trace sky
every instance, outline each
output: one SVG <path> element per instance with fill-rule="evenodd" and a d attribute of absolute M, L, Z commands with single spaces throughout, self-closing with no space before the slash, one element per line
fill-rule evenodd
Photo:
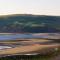
<path fill-rule="evenodd" d="M 60 16 L 60 0 L 0 0 L 0 15 L 4 15 L 13 14 L 34 14 L 37 15 L 35 14 L 40 15 L 55 15 Z"/>

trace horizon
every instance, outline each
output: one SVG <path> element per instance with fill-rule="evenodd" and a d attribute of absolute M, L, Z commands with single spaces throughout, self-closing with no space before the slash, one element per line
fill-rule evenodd
<path fill-rule="evenodd" d="M 40 16 L 60 16 L 60 15 L 46 15 L 34 14 L 3 14 L 5 15 L 0 15 L 1 16 L 9 16 L 20 15 L 28 15 L 37 16 L 35 15 Z"/>

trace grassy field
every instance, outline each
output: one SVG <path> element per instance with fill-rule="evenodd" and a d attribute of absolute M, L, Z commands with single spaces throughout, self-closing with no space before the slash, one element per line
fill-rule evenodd
<path fill-rule="evenodd" d="M 51 58 L 48 56 L 42 56 L 38 55 L 36 56 L 16 56 L 4 57 L 0 58 L 0 60 L 49 60 Z"/>

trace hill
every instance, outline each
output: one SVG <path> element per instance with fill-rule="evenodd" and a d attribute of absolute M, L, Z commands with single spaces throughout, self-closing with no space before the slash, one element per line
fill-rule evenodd
<path fill-rule="evenodd" d="M 60 16 L 52 16 L 38 15 L 24 14 L 12 14 L 14 15 L 10 15 L 0 16 L 0 32 L 15 32 L 13 33 L 18 32 L 22 32 L 35 33 L 43 33 L 50 32 L 48 33 L 53 32 L 60 32 Z"/>

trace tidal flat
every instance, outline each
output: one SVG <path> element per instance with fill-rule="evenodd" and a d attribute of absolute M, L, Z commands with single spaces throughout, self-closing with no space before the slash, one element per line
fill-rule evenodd
<path fill-rule="evenodd" d="M 47 33 L 46 34 L 41 33 L 41 34 L 32 34 L 32 36 L 31 36 L 31 33 L 29 38 L 29 34 L 23 36 L 24 38 L 20 38 L 18 37 L 18 38 L 16 38 L 15 34 L 13 34 L 15 37 L 14 39 L 12 39 L 11 40 L 10 39 L 8 40 L 7 37 L 11 35 L 4 35 L 5 37 L 4 38 L 7 38 L 5 40 L 3 40 L 3 37 L 2 40 L 0 40 L 0 58 L 4 58 L 4 57 L 12 57 L 15 56 L 16 57 L 16 56 L 28 56 L 29 57 L 29 56 L 39 56 L 39 60 L 40 58 L 42 59 L 41 57 L 44 56 L 46 58 L 46 57 L 48 58 L 48 57 L 51 57 L 52 58 L 53 56 L 60 55 L 60 43 L 58 42 L 60 39 L 58 38 L 58 39 L 55 39 L 54 36 L 56 37 L 55 35 L 52 36 L 54 39 L 51 38 L 51 36 L 49 38 L 47 37 L 48 36 Z M 32 60 L 33 58 L 31 59 L 29 58 L 28 60 L 30 59 L 30 60 Z M 40 37 L 43 36 L 44 38 Z M 27 38 L 27 35 L 28 35 L 28 38 Z M 36 60 L 38 59 L 37 57 Z M 11 37 L 8 37 L 11 38 Z M 37 38 L 37 37 L 39 37 Z M 51 34 L 50 34 L 51 35 Z M 46 36 L 47 35 L 47 36 Z M 33 37 L 32 36 L 33 36 Z M 31 38 L 32 37 L 32 38 Z M 15 38 L 16 38 L 16 39 Z M 7 39 L 7 40 L 6 40 Z M 14 39 L 15 39 L 15 40 Z M 57 41 L 57 42 L 56 41 Z M 49 59 L 50 59 L 50 58 Z M 24 60 L 24 59 L 23 60 Z"/>

